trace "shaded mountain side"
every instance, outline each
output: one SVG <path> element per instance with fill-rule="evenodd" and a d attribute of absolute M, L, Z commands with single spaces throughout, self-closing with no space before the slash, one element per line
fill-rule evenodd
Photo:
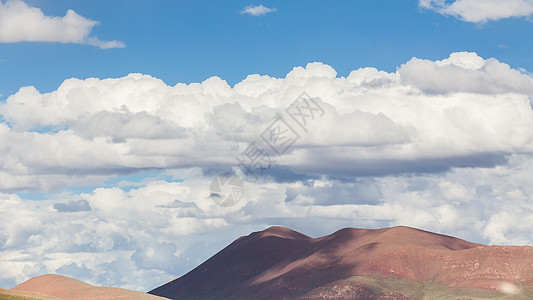
<path fill-rule="evenodd" d="M 516 293 L 533 289 L 533 247 L 489 246 L 469 242 L 453 237 L 402 226 L 383 229 L 365 229 L 345 228 L 325 237 L 313 238 L 283 227 L 274 227 L 239 238 L 186 275 L 160 286 L 149 293 L 174 299 L 288 299 L 301 297 L 335 282 L 358 276 L 377 276 L 381 278 L 392 277 L 407 281 L 437 283 L 451 288 L 478 289 Z M 368 293 L 367 286 L 357 282 L 351 289 L 344 282 L 342 286 L 350 293 Z M 391 291 L 383 290 L 374 293 L 372 297 L 380 297 Z"/>
<path fill-rule="evenodd" d="M 94 286 L 68 277 L 53 274 L 49 274 L 32 278 L 18 285 L 10 290 L 16 296 L 27 297 L 25 296 L 32 296 L 28 299 L 113 299 L 138 299 L 155 300 L 164 298 L 136 291 L 128 290 L 119 288 Z M 18 292 L 25 292 L 22 294 L 15 294 Z"/>

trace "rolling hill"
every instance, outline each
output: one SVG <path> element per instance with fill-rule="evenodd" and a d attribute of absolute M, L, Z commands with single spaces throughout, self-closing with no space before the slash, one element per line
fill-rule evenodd
<path fill-rule="evenodd" d="M 0 300 L 5 294 L 6 299 L 78 299 L 82 300 L 87 299 L 130 299 L 153 300 L 164 299 L 164 298 L 151 295 L 145 293 L 118 288 L 94 286 L 72 278 L 53 274 L 49 274 L 32 278 L 18 285 L 12 289 L 0 294 Z M 6 298 L 10 296 L 13 298 Z"/>

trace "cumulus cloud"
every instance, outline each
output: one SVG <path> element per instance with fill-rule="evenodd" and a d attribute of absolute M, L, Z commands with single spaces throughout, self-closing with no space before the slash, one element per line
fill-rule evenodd
<path fill-rule="evenodd" d="M 509 0 L 505 1 L 495 0 L 456 0 L 450 3 L 444 0 L 419 0 L 419 6 L 424 8 L 433 10 L 441 14 L 456 17 L 467 22 L 480 23 L 484 23 L 488 21 L 517 17 L 529 17 L 533 12 L 533 1 L 529 0 Z"/>
<path fill-rule="evenodd" d="M 490 166 L 503 163 L 507 155 L 517 152 L 531 152 L 533 147 L 533 114 L 530 103 L 533 92 L 533 78 L 495 59 L 484 59 L 473 53 L 460 52 L 440 61 L 431 61 L 414 58 L 391 73 L 369 68 L 354 70 L 346 77 L 338 77 L 334 69 L 321 63 L 312 63 L 304 67 L 296 67 L 284 78 L 253 75 L 232 87 L 216 76 L 199 83 L 169 85 L 148 75 L 134 74 L 114 79 L 67 79 L 57 90 L 50 93 L 41 93 L 33 87 L 24 87 L 0 105 L 0 111 L 6 123 L 0 125 L 1 180 L 0 190 L 32 189 L 44 192 L 89 180 L 96 183 L 104 177 L 154 169 L 199 167 L 204 168 L 218 167 L 229 168 L 237 164 L 236 158 L 253 142 L 270 151 L 276 166 L 292 173 L 339 176 L 400 174 L 407 172 L 431 172 L 444 171 L 455 166 Z M 280 156 L 275 153 L 264 138 L 266 129 L 280 116 L 293 131 L 295 140 L 292 146 Z M 308 122 L 306 129 L 300 126 L 287 110 L 303 92 L 313 96 L 313 102 L 323 113 Z"/>
<path fill-rule="evenodd" d="M 228 222 L 216 212 L 217 208 L 206 195 L 205 185 L 208 178 L 192 178 L 187 185 L 151 179 L 145 186 L 127 192 L 117 188 L 98 188 L 87 194 L 77 194 L 93 210 L 79 209 L 81 201 L 64 202 L 64 197 L 54 196 L 47 200 L 27 202 L 12 194 L 0 194 L 0 210 L 3 216 L 0 225 L 3 229 L 0 235 L 1 267 L 0 284 L 23 281 L 30 277 L 45 273 L 57 272 L 99 284 L 116 285 L 134 289 L 147 290 L 195 266 L 198 260 L 203 260 L 215 253 L 198 248 L 202 256 L 180 256 L 193 245 L 201 247 L 192 236 L 202 234 L 208 238 L 205 242 L 214 243 L 218 249 L 230 242 L 231 238 L 222 236 L 220 231 L 228 228 Z M 175 205 L 176 198 L 187 199 L 187 203 L 196 205 Z M 133 282 L 124 278 L 137 277 Z"/>
<path fill-rule="evenodd" d="M 512 69 L 509 65 L 492 58 L 485 60 L 475 53 L 463 52 L 452 53 L 447 59 L 433 61 L 414 58 L 400 67 L 399 73 L 403 83 L 411 84 L 427 93 L 436 94 L 463 92 L 467 93 L 490 94 L 519 93 L 533 96 L 533 78 L 520 70 Z"/>
<path fill-rule="evenodd" d="M 261 16 L 266 14 L 268 13 L 275 12 L 278 10 L 275 8 L 268 8 L 261 4 L 261 5 L 254 6 L 250 5 L 251 6 L 246 6 L 241 12 L 242 15 L 246 14 L 254 16 Z"/>
<path fill-rule="evenodd" d="M 460 52 L 438 61 L 413 58 L 392 73 L 362 67 L 341 78 L 332 67 L 317 62 L 295 68 L 281 79 L 253 74 L 231 88 L 222 78 L 213 77 L 199 83 L 169 85 L 149 75 L 133 74 L 120 78 L 66 79 L 57 90 L 43 94 L 33 87 L 24 87 L 1 104 L 0 145 L 0 252 L 0 287 L 10 287 L 33 276 L 56 272 L 82 279 L 94 284 L 148 290 L 190 270 L 237 237 L 273 225 L 284 225 L 314 236 L 328 234 L 342 227 L 377 227 L 408 225 L 453 235 L 479 242 L 510 244 L 533 244 L 530 175 L 533 171 L 533 121 L 531 76 L 495 59 Z M 220 208 L 209 199 L 209 183 L 218 172 L 237 169 L 237 158 L 253 142 L 271 152 L 274 163 L 257 182 L 245 181 L 245 199 L 231 208 Z M 297 141 L 281 155 L 275 155 L 261 136 L 279 117 L 299 135 Z M 16 194 L 22 191 L 38 191 L 48 193 L 44 200 L 29 201 Z M 307 127 L 301 127 L 289 113 L 296 106 L 307 115 Z M 305 91 L 310 97 L 307 103 L 321 112 L 312 117 L 299 98 Z M 70 186 L 96 186 L 83 192 L 52 193 Z M 138 181 L 120 176 L 134 173 L 146 174 Z"/>
<path fill-rule="evenodd" d="M 103 49 L 116 48 L 125 48 L 124 43 L 115 40 L 111 41 L 103 41 L 94 36 L 90 36 L 93 27 L 99 24 L 98 22 L 84 17 L 78 14 L 72 10 L 68 10 L 64 17 L 57 17 L 47 16 L 38 8 L 32 7 L 20 0 L 9 0 L 4 3 L 0 2 L 0 42 L 5 43 L 30 42 L 51 42 L 85 44 L 95 46 Z"/>
<path fill-rule="evenodd" d="M 246 200 L 237 207 L 219 208 L 209 198 L 208 186 L 213 176 L 197 168 L 168 171 L 168 175 L 188 178 L 180 183 L 151 178 L 144 186 L 127 191 L 112 187 L 95 189 L 89 193 L 72 196 L 86 198 L 93 211 L 80 211 L 74 214 L 57 212 L 47 208 L 64 202 L 63 198 L 34 201 L 25 201 L 12 194 L 1 194 L 0 210 L 4 213 L 0 225 L 4 229 L 0 234 L 2 256 L 0 266 L 0 284 L 5 287 L 43 273 L 55 272 L 79 278 L 95 284 L 117 286 L 145 291 L 183 274 L 218 251 L 237 237 L 273 225 L 284 225 L 314 236 L 328 234 L 342 227 L 385 227 L 397 225 L 406 225 L 458 236 L 477 242 L 486 242 L 494 244 L 532 244 L 533 236 L 530 229 L 533 224 L 532 218 L 530 174 L 533 170 L 533 155 L 513 155 L 508 164 L 492 168 L 457 168 L 441 174 L 426 174 L 340 179 L 325 177 L 287 182 L 246 183 L 245 188 Z"/>

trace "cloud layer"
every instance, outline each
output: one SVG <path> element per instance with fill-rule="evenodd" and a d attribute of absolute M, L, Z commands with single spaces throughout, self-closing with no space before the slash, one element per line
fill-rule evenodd
<path fill-rule="evenodd" d="M 419 0 L 419 5 L 424 8 L 433 10 L 441 14 L 456 17 L 467 22 L 480 23 L 484 23 L 488 21 L 517 17 L 530 17 L 533 13 L 533 1 L 529 0 L 508 0 L 504 1 L 494 0 L 456 0 L 451 3 L 448 3 L 444 0 Z"/>
<path fill-rule="evenodd" d="M 437 61 L 413 58 L 391 73 L 362 67 L 341 78 L 333 68 L 318 62 L 295 68 L 283 78 L 253 75 L 232 87 L 216 76 L 199 83 L 169 85 L 149 75 L 131 74 L 123 78 L 66 80 L 55 92 L 41 93 L 33 87 L 24 87 L 0 105 L 3 121 L 0 125 L 0 226 L 0 286 L 9 288 L 30 277 L 53 271 L 96 284 L 147 290 L 183 274 L 239 236 L 277 223 L 315 236 L 328 234 L 341 227 L 379 227 L 403 224 L 454 235 L 478 242 L 513 244 L 533 244 L 530 175 L 533 171 L 533 89 L 533 78 L 493 58 L 484 59 L 473 53 L 459 52 Z M 216 173 L 237 168 L 237 160 L 253 141 L 273 156 L 272 167 L 257 181 L 245 181 L 245 199 L 232 208 L 219 208 L 209 198 L 209 185 Z M 277 155 L 261 137 L 281 119 L 300 137 L 282 155 Z M 296 107 L 310 115 L 301 102 L 295 102 L 304 91 L 313 98 L 307 101 L 315 114 L 302 128 L 289 113 Z M 44 200 L 34 201 L 24 199 L 24 191 L 45 193 Z M 82 193 L 74 187 L 85 187 Z"/>
<path fill-rule="evenodd" d="M 85 44 L 95 46 L 103 49 L 116 48 L 125 48 L 124 43 L 117 41 L 102 41 L 95 37 L 90 35 L 94 26 L 98 25 L 98 22 L 86 18 L 78 14 L 72 10 L 68 10 L 64 17 L 55 17 L 47 16 L 38 8 L 32 7 L 20 0 L 8 0 L 6 3 L 0 2 L 0 42 L 5 43 L 30 42 L 51 42 Z"/>

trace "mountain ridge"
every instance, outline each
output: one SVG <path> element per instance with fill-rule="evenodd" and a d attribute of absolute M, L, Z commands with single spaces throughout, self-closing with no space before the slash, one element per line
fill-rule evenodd
<path fill-rule="evenodd" d="M 313 238 L 284 227 L 274 226 L 263 230 L 240 237 L 196 268 L 177 279 L 154 289 L 148 293 L 175 299 L 251 299 L 288 299 L 302 297 L 321 287 L 356 276 L 392 277 L 401 280 L 417 282 L 433 282 L 452 288 L 494 291 L 500 293 L 504 290 L 502 284 L 514 287 L 513 292 L 533 293 L 533 252 L 533 248 L 528 246 L 488 246 L 449 236 L 404 226 L 376 229 L 343 228 L 329 235 Z"/>

